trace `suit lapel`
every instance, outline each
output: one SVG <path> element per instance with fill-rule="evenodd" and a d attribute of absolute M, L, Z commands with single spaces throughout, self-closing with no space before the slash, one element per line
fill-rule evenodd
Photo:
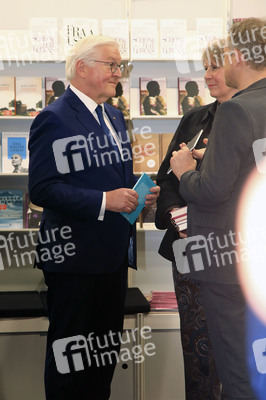
<path fill-rule="evenodd" d="M 90 133 L 94 132 L 96 135 L 101 136 L 105 135 L 103 130 L 93 115 L 80 99 L 68 88 L 66 95 L 71 106 L 77 112 L 76 117 L 85 129 Z M 124 174 L 123 161 L 121 165 L 113 163 L 114 164 L 110 164 L 120 175 L 124 180 Z M 107 116 L 108 114 L 109 119 L 117 133 L 119 132 L 118 127 L 119 129 L 117 122 L 115 118 L 111 113 L 107 111 Z M 106 107 L 105 110 L 106 112 Z"/>

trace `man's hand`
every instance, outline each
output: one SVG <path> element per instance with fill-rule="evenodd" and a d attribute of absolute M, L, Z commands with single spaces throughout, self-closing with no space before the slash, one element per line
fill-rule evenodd
<path fill-rule="evenodd" d="M 106 210 L 117 212 L 125 212 L 130 213 L 135 210 L 138 205 L 138 195 L 136 191 L 132 189 L 124 188 L 120 188 L 122 189 L 118 189 L 111 191 L 106 192 Z"/>
<path fill-rule="evenodd" d="M 155 186 L 150 189 L 151 194 L 146 195 L 145 199 L 146 199 L 145 203 L 145 207 L 149 207 L 155 204 L 159 196 L 160 192 L 160 188 L 159 186 Z M 156 183 L 155 181 L 154 183 Z"/>
<path fill-rule="evenodd" d="M 203 157 L 205 153 L 206 148 L 203 148 L 199 149 L 193 149 L 192 153 L 194 158 L 201 160 Z M 206 146 L 208 142 L 208 140 L 206 137 L 204 140 L 203 138 L 203 142 Z"/>
<path fill-rule="evenodd" d="M 172 157 L 170 160 L 170 164 L 173 172 L 177 177 L 180 181 L 182 174 L 190 170 L 195 170 L 196 168 L 196 161 L 193 157 L 191 152 L 188 148 L 187 146 L 183 146 L 180 151 L 175 151 L 172 153 Z"/>

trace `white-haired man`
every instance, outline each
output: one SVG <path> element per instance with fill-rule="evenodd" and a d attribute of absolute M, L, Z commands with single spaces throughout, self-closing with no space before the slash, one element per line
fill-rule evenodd
<path fill-rule="evenodd" d="M 47 107 L 37 116 L 32 125 L 29 143 L 30 156 L 29 179 L 29 190 L 31 201 L 44 208 L 43 217 L 40 229 L 43 237 L 52 230 L 54 240 L 41 240 L 37 246 L 38 256 L 37 266 L 43 270 L 48 288 L 47 301 L 50 324 L 48 333 L 45 378 L 46 400 L 69 400 L 80 399 L 107 400 L 110 395 L 110 386 L 120 348 L 120 335 L 123 325 L 124 303 L 129 261 L 128 251 L 134 232 L 130 224 L 121 216 L 120 212 L 132 212 L 138 204 L 138 195 L 132 188 L 136 180 L 132 170 L 132 153 L 122 113 L 104 102 L 115 94 L 117 84 L 121 76 L 121 58 L 118 45 L 113 39 L 97 35 L 84 38 L 70 51 L 66 61 L 66 76 L 71 85 L 60 98 Z M 64 261 L 60 263 L 44 254 L 53 254 L 56 245 L 65 249 Z M 155 187 L 146 199 L 147 205 L 153 204 L 158 196 L 159 188 Z"/>

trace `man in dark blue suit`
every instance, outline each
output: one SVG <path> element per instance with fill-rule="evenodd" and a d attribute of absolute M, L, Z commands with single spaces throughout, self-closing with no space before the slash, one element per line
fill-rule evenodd
<path fill-rule="evenodd" d="M 117 42 L 102 36 L 93 36 L 82 39 L 70 52 L 66 61 L 66 76 L 71 85 L 61 97 L 43 110 L 32 123 L 29 144 L 30 156 L 29 179 L 29 190 L 31 201 L 44 209 L 39 235 L 36 263 L 44 272 L 48 293 L 47 299 L 50 324 L 48 333 L 45 377 L 46 399 L 51 400 L 68 400 L 81 399 L 105 400 L 109 399 L 111 381 L 119 352 L 123 322 L 125 292 L 127 281 L 127 269 L 133 260 L 129 257 L 134 231 L 129 223 L 121 216 L 120 212 L 132 212 L 138 204 L 138 195 L 132 188 L 137 179 L 133 174 L 131 147 L 122 113 L 104 102 L 115 94 L 116 86 L 121 76 L 121 58 Z M 159 187 L 154 187 L 146 198 L 146 205 L 152 205 L 158 197 Z"/>

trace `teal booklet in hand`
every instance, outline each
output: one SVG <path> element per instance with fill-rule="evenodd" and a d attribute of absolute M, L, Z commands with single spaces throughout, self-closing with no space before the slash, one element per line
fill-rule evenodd
<path fill-rule="evenodd" d="M 146 195 L 150 193 L 150 188 L 156 186 L 156 185 L 150 178 L 146 173 L 142 173 L 142 174 L 138 180 L 133 188 L 138 194 L 139 195 L 138 199 L 138 203 L 139 203 L 135 211 L 131 212 L 132 213 L 121 212 L 121 214 L 130 224 L 134 224 L 138 216 L 144 207 L 145 205 L 145 199 Z"/>

